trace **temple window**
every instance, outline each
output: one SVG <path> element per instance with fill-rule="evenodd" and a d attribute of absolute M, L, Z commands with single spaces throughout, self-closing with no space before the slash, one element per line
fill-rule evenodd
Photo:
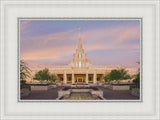
<path fill-rule="evenodd" d="M 76 62 L 76 68 L 78 65 L 76 60 Z"/>
<path fill-rule="evenodd" d="M 89 81 L 92 81 L 92 77 L 89 77 Z"/>
<path fill-rule="evenodd" d="M 79 51 L 79 58 L 81 58 L 81 51 Z"/>
<path fill-rule="evenodd" d="M 71 81 L 71 77 L 70 78 L 69 76 L 68 81 Z"/>
<path fill-rule="evenodd" d="M 85 65 L 83 60 L 83 62 L 83 68 Z"/>
<path fill-rule="evenodd" d="M 81 67 L 81 61 L 79 61 L 79 67 Z"/>

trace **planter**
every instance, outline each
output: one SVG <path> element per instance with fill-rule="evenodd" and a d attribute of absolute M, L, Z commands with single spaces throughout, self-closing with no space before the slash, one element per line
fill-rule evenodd
<path fill-rule="evenodd" d="M 57 88 L 57 85 L 50 85 L 49 84 L 48 89 Z"/>
<path fill-rule="evenodd" d="M 90 92 L 91 89 L 72 89 L 71 92 Z"/>
<path fill-rule="evenodd" d="M 103 87 L 105 88 L 109 88 L 110 84 L 104 84 Z"/>
<path fill-rule="evenodd" d="M 122 85 L 124 86 L 120 85 L 112 85 L 112 90 L 130 90 L 130 86 L 128 85 Z"/>
<path fill-rule="evenodd" d="M 71 85 L 71 88 L 76 88 L 81 87 L 88 88 L 90 86 L 88 85 Z"/>
<path fill-rule="evenodd" d="M 31 91 L 47 91 L 48 90 L 48 86 L 31 86 Z"/>
<path fill-rule="evenodd" d="M 96 84 L 99 86 L 101 86 L 105 83 L 100 82 Z"/>
<path fill-rule="evenodd" d="M 63 83 L 55 83 L 59 86 L 62 86 Z"/>

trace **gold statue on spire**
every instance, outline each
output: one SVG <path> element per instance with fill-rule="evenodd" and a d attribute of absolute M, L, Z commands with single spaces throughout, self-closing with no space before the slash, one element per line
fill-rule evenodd
<path fill-rule="evenodd" d="M 81 31 L 81 27 L 79 27 L 79 33 Z"/>
<path fill-rule="evenodd" d="M 79 39 L 81 39 L 81 27 L 79 27 Z"/>
<path fill-rule="evenodd" d="M 79 27 L 79 38 L 78 45 L 78 49 L 82 49 L 82 45 L 81 38 L 81 27 Z"/>

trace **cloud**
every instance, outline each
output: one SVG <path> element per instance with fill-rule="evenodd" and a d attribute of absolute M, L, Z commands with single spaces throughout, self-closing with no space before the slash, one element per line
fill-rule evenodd
<path fill-rule="evenodd" d="M 72 59 L 69 57 L 63 57 L 66 56 L 73 56 L 71 55 L 75 52 L 78 42 L 78 30 L 76 29 L 70 29 L 68 30 L 46 34 L 27 36 L 23 37 L 23 32 L 21 35 L 21 59 L 30 60 L 43 60 L 48 59 L 51 61 L 63 61 L 63 59 Z M 88 29 L 84 31 L 82 27 L 82 41 L 84 49 L 87 53 L 98 50 L 118 50 L 116 51 L 124 50 L 130 50 L 135 49 L 139 51 L 140 30 L 140 26 L 138 24 L 136 25 L 115 25 L 108 27 L 104 27 L 93 29 Z M 22 29 L 26 29 L 31 21 L 22 21 L 21 23 L 21 27 Z M 137 53 L 134 51 L 126 54 L 132 54 L 134 58 L 135 54 Z M 122 51 L 118 52 L 114 55 L 123 54 L 123 52 Z M 95 58 L 93 57 L 97 54 L 93 53 L 91 58 Z M 104 53 L 100 53 L 103 57 L 106 53 L 106 52 Z M 103 62 L 99 62 L 102 63 L 106 60 L 107 62 L 107 58 L 105 58 Z M 130 64 L 130 61 L 127 63 Z"/>
<path fill-rule="evenodd" d="M 45 49 L 56 47 L 62 47 L 60 48 L 67 46 L 75 45 L 78 41 L 77 41 L 78 39 L 76 35 L 78 35 L 75 31 L 74 29 L 66 31 L 54 33 L 41 35 L 35 36 L 31 36 L 22 38 L 24 37 L 22 35 L 21 40 L 21 52 L 30 51 Z"/>
<path fill-rule="evenodd" d="M 20 20 L 20 33 L 21 35 L 27 33 L 29 31 L 27 30 L 26 29 L 31 22 L 31 20 Z"/>
<path fill-rule="evenodd" d="M 96 49 L 94 48 L 99 49 L 139 49 L 139 48 L 140 30 L 139 25 L 135 26 L 124 26 L 118 25 L 120 26 L 113 26 L 108 28 L 104 28 L 91 30 L 88 31 L 83 33 L 83 40 L 86 41 L 85 47 L 87 50 Z M 133 44 L 128 43 L 130 42 L 133 41 L 137 40 L 138 40 L 137 43 Z"/>
<path fill-rule="evenodd" d="M 63 57 L 65 55 L 69 55 L 73 53 L 72 47 L 71 46 L 61 47 L 60 47 L 56 46 L 58 47 L 44 49 L 36 50 L 35 50 L 31 52 L 30 51 L 28 52 L 21 52 L 21 59 L 30 60 L 45 59 L 47 59 L 60 60 L 62 56 Z"/>

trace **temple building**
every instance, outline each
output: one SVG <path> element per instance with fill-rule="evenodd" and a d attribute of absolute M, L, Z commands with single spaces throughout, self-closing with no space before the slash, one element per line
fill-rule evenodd
<path fill-rule="evenodd" d="M 68 65 L 58 66 L 48 66 L 47 67 L 51 73 L 53 73 L 57 75 L 57 82 L 68 84 L 79 82 L 82 82 L 90 84 L 94 84 L 99 82 L 103 82 L 103 76 L 106 72 L 110 72 L 111 70 L 116 69 L 123 68 L 120 66 L 101 66 L 93 65 L 87 57 L 87 55 L 84 50 L 82 45 L 81 32 L 81 28 L 79 28 L 79 36 L 78 43 L 76 51 L 73 55 L 73 59 L 71 59 Z M 42 67 L 38 67 L 30 70 L 32 70 L 32 75 L 34 76 L 36 72 L 45 68 L 46 66 L 40 66 Z M 129 69 L 129 72 L 131 75 L 136 73 L 137 71 L 137 69 Z"/>

